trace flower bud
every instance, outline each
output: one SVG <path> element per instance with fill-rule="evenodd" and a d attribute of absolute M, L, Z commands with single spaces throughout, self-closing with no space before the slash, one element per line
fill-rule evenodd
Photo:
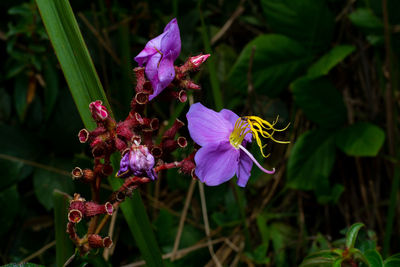
<path fill-rule="evenodd" d="M 208 58 L 209 56 L 210 58 L 210 54 L 206 54 L 204 55 L 200 54 L 200 55 L 192 57 L 189 58 L 189 61 L 192 65 L 194 69 L 196 69 L 200 67 Z"/>
<path fill-rule="evenodd" d="M 102 105 L 102 101 L 101 100 L 97 100 L 95 101 L 90 103 L 89 106 L 92 116 L 96 121 L 100 120 L 101 121 L 106 120 L 108 116 L 108 112 L 105 106 Z"/>
<path fill-rule="evenodd" d="M 90 217 L 101 214 L 105 214 L 112 215 L 113 211 L 113 206 L 110 202 L 106 202 L 106 203 L 102 205 L 91 201 L 89 202 L 85 202 L 85 216 Z"/>

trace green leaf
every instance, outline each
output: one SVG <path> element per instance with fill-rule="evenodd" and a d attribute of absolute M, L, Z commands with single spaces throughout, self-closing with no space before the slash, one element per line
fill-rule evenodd
<path fill-rule="evenodd" d="M 383 267 L 383 261 L 381 256 L 378 251 L 374 250 L 369 250 L 365 252 L 364 255 L 366 259 L 367 260 L 370 267 Z"/>
<path fill-rule="evenodd" d="M 367 35 L 366 37 L 369 42 L 374 45 L 379 45 L 384 43 L 384 39 L 383 35 L 384 29 L 382 20 L 375 15 L 371 9 L 365 8 L 359 8 L 352 12 L 349 16 L 350 21 L 363 32 Z"/>
<path fill-rule="evenodd" d="M 61 66 L 79 112 L 86 127 L 90 129 L 94 128 L 95 124 L 92 119 L 88 107 L 89 103 L 95 100 L 102 100 L 105 105 L 109 107 L 108 103 L 98 76 L 96 72 L 88 51 L 81 34 L 77 23 L 68 0 L 36 0 L 41 16 L 48 34 Z"/>
<path fill-rule="evenodd" d="M 268 244 L 261 244 L 261 245 L 257 247 L 254 251 L 249 252 L 245 252 L 245 255 L 250 259 L 257 264 L 267 264 L 270 262 L 270 258 L 268 256 L 267 258 Z"/>
<path fill-rule="evenodd" d="M 28 86 L 28 80 L 26 74 L 22 74 L 17 78 L 15 80 L 14 99 L 15 103 L 15 107 L 19 118 L 22 123 L 26 117 L 26 113 L 28 108 L 27 98 Z"/>
<path fill-rule="evenodd" d="M 350 156 L 370 156 L 372 157 L 377 155 L 383 144 L 385 139 L 385 132 L 379 127 L 373 124 L 366 122 L 359 122 L 352 125 L 342 129 L 337 133 L 336 138 L 336 143 L 339 148 L 345 153 Z"/>
<path fill-rule="evenodd" d="M 356 26 L 370 33 L 372 32 L 379 33 L 383 33 L 383 22 L 375 15 L 371 9 L 365 8 L 359 8 L 352 12 L 349 16 L 349 18 L 352 23 Z"/>
<path fill-rule="evenodd" d="M 326 179 L 325 179 L 320 182 L 316 184 L 315 195 L 316 193 L 318 203 L 323 204 L 337 204 L 341 195 L 344 192 L 345 188 L 343 185 L 339 184 L 335 184 L 332 186 L 330 185 L 328 180 Z"/>
<path fill-rule="evenodd" d="M 332 267 L 334 263 L 338 258 L 338 255 L 334 254 L 331 250 L 324 250 L 308 255 L 299 266 L 300 267 Z"/>
<path fill-rule="evenodd" d="M 252 80 L 254 87 L 257 92 L 270 96 L 277 96 L 283 90 L 288 87 L 289 83 L 303 72 L 304 70 L 312 60 L 312 56 L 297 42 L 283 35 L 268 34 L 257 37 L 246 45 L 232 69 L 229 76 L 229 80 L 236 89 L 244 93 L 247 92 L 249 64 L 252 52 L 254 48 L 254 54 L 252 68 Z"/>
<path fill-rule="evenodd" d="M 63 266 L 66 261 L 71 257 L 74 252 L 72 241 L 70 240 L 68 235 L 66 232 L 67 217 L 70 197 L 66 194 L 57 190 L 52 192 L 53 196 L 53 200 L 50 202 L 54 202 L 55 235 L 56 239 L 56 260 L 57 266 Z"/>
<path fill-rule="evenodd" d="M 400 253 L 393 255 L 385 260 L 384 263 L 384 267 L 396 267 L 400 266 Z"/>
<path fill-rule="evenodd" d="M 319 129 L 316 129 L 305 133 L 299 137 L 293 147 L 288 161 L 287 182 L 289 187 L 302 190 L 310 190 L 315 189 L 317 183 L 318 183 L 322 180 L 328 180 L 330 174 L 335 160 L 335 154 L 334 137 L 333 133 Z"/>
<path fill-rule="evenodd" d="M 356 241 L 358 234 L 361 228 L 365 226 L 363 223 L 355 223 L 349 228 L 346 234 L 346 248 L 350 249 L 354 248 L 354 245 Z"/>
<path fill-rule="evenodd" d="M 323 49 L 328 46 L 332 38 L 334 26 L 334 17 L 327 6 L 326 1 L 318 0 L 262 0 L 261 2 L 263 10 L 266 16 L 266 20 L 273 32 L 283 34 L 300 42 L 307 48 L 318 50 Z"/>
<path fill-rule="evenodd" d="M 332 68 L 342 61 L 355 50 L 355 47 L 351 45 L 338 45 L 333 48 L 327 53 L 324 55 L 309 68 L 307 74 L 308 77 L 316 77 L 320 76 L 327 75 Z"/>
<path fill-rule="evenodd" d="M 292 83 L 291 88 L 296 104 L 302 108 L 307 118 L 320 125 L 327 128 L 333 128 L 345 123 L 347 118 L 346 114 L 347 114 L 346 108 L 341 95 L 333 85 L 326 77 L 312 78 L 303 77 Z"/>
<path fill-rule="evenodd" d="M 33 182 L 34 186 L 35 194 L 40 203 L 48 210 L 53 209 L 53 191 L 57 189 L 57 190 L 71 194 L 73 193 L 74 189 L 74 185 L 71 177 L 54 172 L 45 169 L 37 168 L 34 172 Z M 60 160 L 56 161 L 57 164 L 52 164 L 55 162 L 50 160 L 46 161 L 51 164 L 50 167 L 56 166 L 62 170 L 69 170 L 73 168 L 70 166 L 68 161 L 61 162 Z"/>
<path fill-rule="evenodd" d="M 16 185 L 14 185 L 5 190 L 1 192 L 0 193 L 0 203 L 1 207 L 6 207 L 2 209 L 2 214 L 0 217 L 0 226 L 1 224 L 0 232 L 0 236 L 2 236 L 6 233 L 7 233 L 10 228 L 14 223 L 14 221 L 18 214 L 19 208 L 20 203 L 19 196 Z"/>

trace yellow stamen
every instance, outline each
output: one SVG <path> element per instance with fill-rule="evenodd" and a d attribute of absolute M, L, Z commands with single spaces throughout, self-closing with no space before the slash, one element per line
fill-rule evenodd
<path fill-rule="evenodd" d="M 260 136 L 264 138 L 268 138 L 277 143 L 286 144 L 290 142 L 288 141 L 277 140 L 272 136 L 276 132 L 280 132 L 286 130 L 290 124 L 288 124 L 285 128 L 281 129 L 276 129 L 274 127 L 278 121 L 278 116 L 276 120 L 271 123 L 256 116 L 245 116 L 237 120 L 235 124 L 232 132 L 229 138 L 231 145 L 238 149 L 245 137 L 248 133 L 252 133 L 253 137 L 260 149 L 261 153 L 265 158 L 270 155 L 265 155 L 263 149 L 267 146 L 262 144 Z"/>

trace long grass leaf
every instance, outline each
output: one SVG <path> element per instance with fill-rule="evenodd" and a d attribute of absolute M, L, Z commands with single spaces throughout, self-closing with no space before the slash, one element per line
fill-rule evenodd
<path fill-rule="evenodd" d="M 55 190 L 53 193 L 54 210 L 55 222 L 55 227 L 56 249 L 56 260 L 57 266 L 63 266 L 65 262 L 69 259 L 74 252 L 71 241 L 70 241 L 66 231 L 67 216 L 69 204 L 69 196 L 65 193 Z"/>

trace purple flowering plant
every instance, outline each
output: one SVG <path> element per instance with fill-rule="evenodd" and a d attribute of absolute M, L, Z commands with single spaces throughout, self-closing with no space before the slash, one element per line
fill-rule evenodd
<path fill-rule="evenodd" d="M 176 136 L 185 123 L 176 118 L 172 126 L 161 132 L 159 118 L 147 117 L 150 101 L 176 99 L 181 102 L 187 101 L 187 90 L 201 88 L 191 80 L 190 75 L 198 70 L 210 55 L 199 55 L 190 57 L 180 66 L 173 65 L 181 50 L 181 39 L 177 20 L 173 19 L 167 25 L 162 34 L 149 41 L 144 48 L 134 59 L 140 65 L 133 70 L 136 77 L 135 93 L 130 104 L 130 111 L 125 120 L 117 122 L 100 100 L 90 103 L 89 109 L 97 126 L 93 131 L 82 129 L 78 134 L 79 142 L 90 144 L 95 166 L 91 169 L 83 169 L 76 167 L 72 172 L 72 177 L 90 185 L 92 193 L 92 200 L 88 201 L 76 193 L 70 203 L 68 217 L 67 232 L 82 256 L 93 249 L 112 246 L 111 237 L 101 237 L 99 233 L 115 210 L 139 186 L 157 180 L 161 171 L 176 167 L 180 172 L 211 186 L 215 186 L 230 180 L 235 174 L 238 178 L 237 184 L 242 187 L 246 186 L 254 162 L 264 173 L 273 174 L 275 169 L 270 171 L 263 168 L 245 147 L 255 139 L 263 156 L 268 157 L 264 153 L 261 137 L 280 143 L 287 143 L 274 139 L 273 132 L 286 130 L 274 128 L 277 121 L 270 123 L 256 116 L 240 117 L 230 110 L 224 109 L 219 112 L 206 108 L 200 103 L 193 104 L 187 114 L 188 128 L 191 137 L 201 148 L 194 148 L 178 160 L 174 151 L 187 146 L 188 142 L 185 136 Z M 113 173 L 110 157 L 115 151 L 121 155 L 120 165 L 114 179 L 124 179 L 123 185 L 111 195 L 105 203 L 100 202 L 100 182 Z M 81 237 L 77 234 L 76 227 L 84 218 L 89 220 L 87 233 Z M 103 217 L 99 223 L 99 216 Z"/>

